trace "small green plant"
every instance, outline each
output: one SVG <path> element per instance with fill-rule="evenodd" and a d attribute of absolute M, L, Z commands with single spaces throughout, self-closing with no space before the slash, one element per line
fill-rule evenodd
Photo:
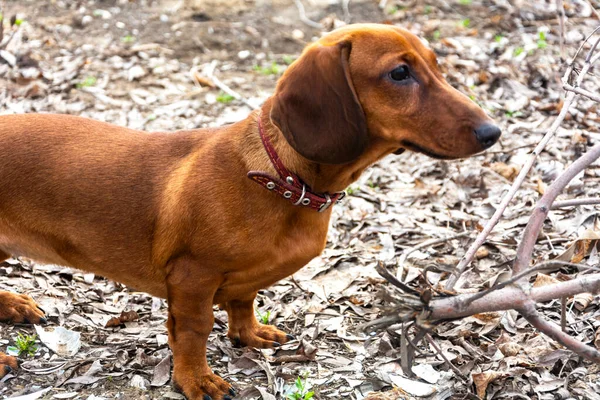
<path fill-rule="evenodd" d="M 462 5 L 470 5 L 472 4 L 472 0 L 459 0 L 459 3 Z"/>
<path fill-rule="evenodd" d="M 16 18 L 14 24 L 17 26 L 21 26 L 25 21 L 24 19 L 18 18 Z"/>
<path fill-rule="evenodd" d="M 514 49 L 513 54 L 516 57 L 523 53 L 524 52 L 524 48 L 522 47 L 518 47 Z"/>
<path fill-rule="evenodd" d="M 471 22 L 469 18 L 466 18 L 462 20 L 460 24 L 461 24 L 462 27 L 467 28 L 469 27 Z"/>
<path fill-rule="evenodd" d="M 258 72 L 264 75 L 278 75 L 280 72 L 280 66 L 276 62 L 272 62 L 271 65 L 267 66 L 263 66 L 255 65 L 253 69 L 254 69 L 254 71 Z"/>
<path fill-rule="evenodd" d="M 544 31 L 539 31 L 538 36 L 537 45 L 538 49 L 545 49 L 547 46 L 546 35 Z"/>
<path fill-rule="evenodd" d="M 259 317 L 260 322 L 265 325 L 268 325 L 270 320 L 271 311 L 267 311 L 265 314 L 261 313 L 259 309 L 256 309 L 256 311 Z"/>
<path fill-rule="evenodd" d="M 522 116 L 523 114 L 522 112 L 518 111 L 505 111 L 505 116 L 509 118 Z"/>
<path fill-rule="evenodd" d="M 358 188 L 354 187 L 351 186 L 346 189 L 347 196 L 348 195 L 354 195 L 352 194 L 356 193 L 357 189 Z"/>
<path fill-rule="evenodd" d="M 424 8 L 424 12 L 427 16 L 429 14 L 433 11 L 433 7 L 429 5 L 426 5 Z"/>
<path fill-rule="evenodd" d="M 133 43 L 136 39 L 136 37 L 131 35 L 127 35 L 123 37 L 122 36 L 121 41 L 123 43 Z"/>
<path fill-rule="evenodd" d="M 92 76 L 87 76 L 84 81 L 77 83 L 76 86 L 78 88 L 89 87 L 93 86 L 97 83 L 97 79 L 96 78 Z"/>
<path fill-rule="evenodd" d="M 440 39 L 441 35 L 441 34 L 440 30 L 436 30 L 434 31 L 432 36 L 433 40 L 437 40 L 436 41 Z"/>
<path fill-rule="evenodd" d="M 25 335 L 19 332 L 15 340 L 16 348 L 20 355 L 24 353 L 27 355 L 31 356 L 35 355 L 36 351 L 37 351 L 38 347 L 35 343 L 36 339 L 37 339 L 37 335 Z"/>
<path fill-rule="evenodd" d="M 495 42 L 500 43 L 504 37 L 504 35 L 502 34 L 498 34 L 494 36 L 494 40 Z"/>
<path fill-rule="evenodd" d="M 308 400 L 314 397 L 314 391 L 309 391 L 306 382 L 306 373 L 303 380 L 300 376 L 296 379 L 294 387 L 291 393 L 288 393 L 286 397 L 289 400 Z"/>
<path fill-rule="evenodd" d="M 216 98 L 217 101 L 224 104 L 227 104 L 231 102 L 235 99 L 234 96 L 224 92 L 220 92 L 220 93 Z"/>

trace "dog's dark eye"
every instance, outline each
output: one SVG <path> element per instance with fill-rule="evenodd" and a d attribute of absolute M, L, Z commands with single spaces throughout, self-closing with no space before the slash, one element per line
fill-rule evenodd
<path fill-rule="evenodd" d="M 390 72 L 390 78 L 396 81 L 400 81 L 408 79 L 410 77 L 410 73 L 408 68 L 405 64 L 396 68 Z"/>

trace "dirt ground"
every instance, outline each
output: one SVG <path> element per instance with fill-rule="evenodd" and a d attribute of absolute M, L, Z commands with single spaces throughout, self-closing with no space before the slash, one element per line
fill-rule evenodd
<path fill-rule="evenodd" d="M 515 312 L 490 313 L 441 324 L 432 332 L 433 341 L 456 368 L 452 370 L 430 343 L 420 344 L 414 377 L 405 377 L 400 366 L 401 325 L 365 332 L 356 328 L 386 313 L 388 283 L 374 271 L 377 261 L 393 264 L 402 253 L 432 238 L 455 237 L 410 253 L 401 279 L 414 286 L 442 284 L 477 232 L 497 206 L 529 152 L 536 145 L 562 106 L 561 76 L 566 66 L 560 57 L 555 1 L 455 0 L 444 1 L 406 0 L 351 0 L 346 11 L 342 2 L 322 0 L 303 1 L 307 18 L 323 25 L 316 29 L 303 20 L 293 0 L 21 0 L 0 2 L 6 19 L 0 64 L 0 113 L 51 112 L 80 115 L 148 131 L 220 126 L 243 118 L 271 94 L 278 77 L 308 43 L 333 27 L 356 22 L 385 22 L 401 25 L 426 39 L 438 55 L 447 80 L 481 105 L 506 132 L 498 146 L 469 160 L 441 161 L 410 153 L 387 158 L 373 167 L 348 189 L 348 198 L 335 209 L 326 252 L 297 274 L 261 292 L 256 313 L 299 339 L 277 350 L 234 349 L 226 338 L 227 314 L 215 308 L 216 323 L 209 344 L 209 365 L 238 389 L 240 399 L 280 399 L 294 394 L 298 377 L 321 399 L 397 399 L 404 398 L 459 399 L 600 399 L 599 366 L 580 359 L 536 331 Z M 73 356 L 58 356 L 39 340 L 33 356 L 20 355 L 21 369 L 0 381 L 0 398 L 31 395 L 23 399 L 181 399 L 170 384 L 170 351 L 166 342 L 166 302 L 96 276 L 56 266 L 42 266 L 23 259 L 0 264 L 0 288 L 31 294 L 47 312 L 50 327 L 61 326 L 80 333 L 80 350 Z M 596 104 L 583 100 L 576 105 L 473 264 L 461 278 L 462 291 L 482 290 L 505 274 L 533 205 L 553 178 L 600 137 L 600 119 Z M 554 212 L 544 232 L 546 240 L 535 249 L 537 261 L 561 256 L 586 231 L 598 232 L 597 208 L 585 207 Z M 598 25 L 598 1 L 567 1 L 566 55 L 572 56 L 584 37 Z M 593 296 L 584 308 L 569 308 L 570 333 L 592 344 L 600 324 L 600 302 Z M 595 166 L 569 186 L 567 196 L 597 195 L 600 173 Z M 0 351 L 15 344 L 17 333 L 32 335 L 36 330 L 28 325 L 0 326 Z M 138 316 L 115 327 L 104 327 L 111 317 L 118 317 L 123 310 L 135 311 Z M 561 306 L 556 300 L 540 308 L 547 319 L 558 320 Z M 213 85 L 216 77 L 241 96 L 238 100 Z M 424 281 L 421 270 L 432 263 L 440 268 Z M 561 270 L 550 274 L 557 279 L 577 275 L 577 271 Z M 587 88 L 598 93 L 598 76 L 591 76 Z M 582 262 L 597 263 L 597 254 L 591 251 Z M 21 23 L 12 27 L 7 20 L 15 14 Z M 507 342 L 515 351 L 505 352 Z"/>

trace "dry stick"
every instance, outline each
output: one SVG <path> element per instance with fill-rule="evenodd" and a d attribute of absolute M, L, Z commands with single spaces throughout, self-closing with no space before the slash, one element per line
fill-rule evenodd
<path fill-rule="evenodd" d="M 473 259 L 477 251 L 485 241 L 502 216 L 508 205 L 524 181 L 528 173 L 532 167 L 537 157 L 543 150 L 555 133 L 565 117 L 575 97 L 575 93 L 569 92 L 560 113 L 546 134 L 530 155 L 508 192 L 502 200 L 496 211 L 464 255 L 445 285 L 446 290 L 453 290 L 458 279 Z"/>
<path fill-rule="evenodd" d="M 529 221 L 524 231 L 522 239 L 517 250 L 517 254 L 513 269 L 513 274 L 517 274 L 527 270 L 534 248 L 539 233 L 543 227 L 543 223 L 555 199 L 571 180 L 592 163 L 600 157 L 600 144 L 593 147 L 573 163 L 550 185 L 536 205 Z M 600 362 L 600 352 L 593 348 L 562 332 L 560 328 L 554 324 L 543 320 L 539 315 L 532 300 L 528 300 L 522 308 L 517 309 L 532 325 L 542 332 L 556 340 L 567 348 L 581 356 L 596 362 Z M 597 57 L 592 58 L 588 57 L 589 61 Z M 592 51 L 596 50 L 594 45 Z M 556 297 L 566 297 L 557 295 Z"/>
<path fill-rule="evenodd" d="M 251 103 L 246 99 L 238 93 L 233 90 L 228 86 L 217 78 L 214 73 L 217 63 L 215 59 L 205 71 L 207 77 L 220 89 L 224 92 L 228 94 L 236 99 L 241 101 L 253 110 L 258 108 L 257 106 Z M 195 82 L 195 74 L 192 73 L 192 78 Z"/>
<path fill-rule="evenodd" d="M 533 301 L 529 301 L 519 311 L 536 329 L 557 341 L 572 351 L 581 356 L 596 363 L 600 363 L 600 352 L 592 347 L 585 344 L 565 333 L 555 324 L 544 319 L 539 314 Z"/>
<path fill-rule="evenodd" d="M 563 84 L 563 90 L 574 92 L 597 102 L 600 102 L 600 95 L 595 94 L 584 89 L 572 86 L 567 83 Z"/>
<path fill-rule="evenodd" d="M 554 202 L 551 208 L 552 210 L 566 207 L 586 205 L 595 205 L 600 204 L 600 198 L 582 198 L 578 199 L 574 199 Z"/>
<path fill-rule="evenodd" d="M 468 305 L 474 301 L 486 296 L 491 292 L 499 290 L 516 282 L 527 276 L 529 276 L 536 272 L 547 270 L 555 270 L 564 267 L 569 267 L 600 271 L 600 268 L 596 267 L 556 260 L 552 260 L 544 262 L 538 264 L 534 267 L 527 269 L 518 274 L 514 275 L 509 279 L 498 284 L 484 291 L 472 295 L 466 300 L 464 306 Z"/>
<path fill-rule="evenodd" d="M 600 157 L 600 143 L 592 148 L 568 167 L 547 189 L 542 197 L 535 206 L 531 217 L 524 231 L 522 239 L 517 250 L 517 256 L 513 265 L 513 274 L 519 274 L 527 269 L 538 235 L 541 230 L 544 221 L 555 199 L 571 180 L 593 162 Z"/>
<path fill-rule="evenodd" d="M 435 342 L 432 336 L 428 333 L 425 336 L 425 338 L 441 357 L 444 361 L 455 373 L 458 376 L 464 380 L 466 378 L 463 374 L 457 367 L 452 364 L 450 360 L 446 357 L 441 348 Z"/>
<path fill-rule="evenodd" d="M 589 274 L 573 280 L 534 288 L 527 293 L 519 286 L 510 286 L 491 292 L 484 297 L 471 301 L 472 294 L 466 294 L 443 298 L 437 298 L 430 301 L 429 306 L 429 313 L 427 320 L 443 320 L 460 318 L 480 313 L 502 311 L 513 309 L 519 310 L 525 307 L 528 301 L 545 302 L 564 297 L 570 297 L 580 293 L 600 293 L 600 274 Z"/>
<path fill-rule="evenodd" d="M 560 30 L 559 39 L 560 53 L 561 61 L 565 61 L 564 54 L 564 38 L 565 12 L 564 7 L 563 0 L 556 0 L 557 15 L 559 22 L 559 32 Z"/>
<path fill-rule="evenodd" d="M 313 21 L 306 16 L 305 8 L 300 0 L 294 0 L 294 2 L 299 12 L 299 17 L 302 22 L 309 26 L 313 28 L 319 29 L 323 29 L 323 25 L 317 22 Z"/>
<path fill-rule="evenodd" d="M 478 249 L 485 241 L 502 216 L 508 205 L 516 193 L 528 174 L 538 156 L 544 149 L 553 136 L 564 119 L 576 96 L 575 92 L 570 91 L 567 94 L 562 108 L 560 113 L 540 142 L 533 151 L 519 173 L 508 192 L 502 200 L 496 211 L 472 244 L 457 266 L 445 285 L 446 290 L 453 290 L 458 279 L 473 259 Z M 598 57 L 591 58 L 600 39 L 600 38 L 595 43 L 588 54 L 584 65 L 574 87 L 579 87 L 583 81 L 592 64 Z M 563 77 L 563 82 L 567 82 L 573 67 L 572 62 L 567 71 Z M 600 27 L 593 31 L 596 32 Z"/>
<path fill-rule="evenodd" d="M 464 232 L 446 237 L 428 240 L 417 245 L 403 252 L 397 262 L 398 266 L 396 276 L 401 280 L 404 270 L 404 265 L 409 255 L 417 251 L 428 247 L 447 242 L 453 240 L 471 235 L 471 232 Z"/>

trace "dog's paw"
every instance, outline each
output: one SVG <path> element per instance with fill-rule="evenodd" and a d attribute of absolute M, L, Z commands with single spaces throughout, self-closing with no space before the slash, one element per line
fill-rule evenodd
<path fill-rule="evenodd" d="M 189 372 L 181 374 L 174 372 L 173 380 L 176 387 L 184 393 L 188 400 L 231 400 L 235 397 L 236 393 L 232 386 L 220 377 L 213 373 L 203 375 L 199 375 Z"/>
<path fill-rule="evenodd" d="M 0 353 L 0 379 L 12 371 L 17 369 L 17 365 L 18 367 L 17 361 L 15 357 L 8 356 L 2 353 Z"/>
<path fill-rule="evenodd" d="M 18 294 L 10 292 L 0 291 L 0 321 L 6 322 L 19 323 L 43 324 L 47 323 L 44 313 L 30 296 L 23 294 Z"/>
<path fill-rule="evenodd" d="M 228 336 L 235 347 L 243 347 L 248 346 L 258 348 L 273 348 L 278 347 L 295 338 L 291 335 L 287 334 L 273 326 L 260 324 L 258 323 L 247 328 L 242 328 L 237 331 L 233 331 L 230 329 Z"/>

